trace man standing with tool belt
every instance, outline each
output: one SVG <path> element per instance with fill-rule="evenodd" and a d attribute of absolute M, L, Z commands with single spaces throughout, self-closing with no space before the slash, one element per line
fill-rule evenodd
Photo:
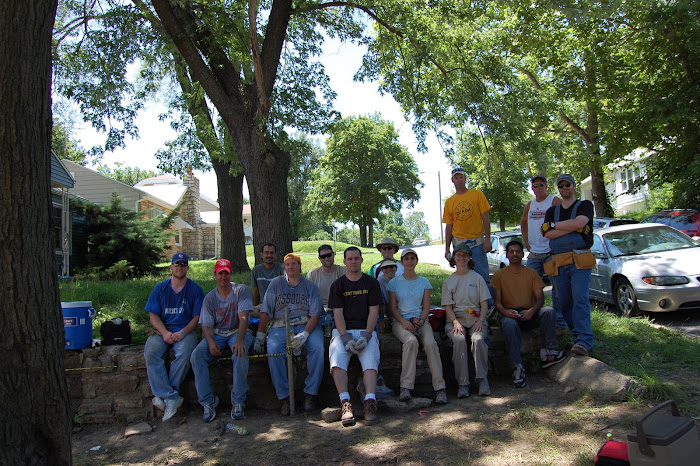
<path fill-rule="evenodd" d="M 592 203 L 586 200 L 582 201 L 576 199 L 574 178 L 569 174 L 562 174 L 557 181 L 557 186 L 562 199 L 562 204 L 548 208 L 541 230 L 544 236 L 550 240 L 550 246 L 553 254 L 552 259 L 545 264 L 545 273 L 554 279 L 554 284 L 558 298 L 558 303 L 568 326 L 572 331 L 574 343 L 571 349 L 572 353 L 585 356 L 593 349 L 594 339 L 591 324 L 591 310 L 589 298 L 589 286 L 592 269 L 595 265 L 595 259 L 589 248 L 593 245 L 593 222 L 594 208 Z"/>
<path fill-rule="evenodd" d="M 315 408 L 315 402 L 322 379 L 325 352 L 323 332 L 318 324 L 323 313 L 323 308 L 319 289 L 315 284 L 301 276 L 301 259 L 298 254 L 290 253 L 284 257 L 285 275 L 275 278 L 270 282 L 263 300 L 259 329 L 265 329 L 272 318 L 272 324 L 267 336 L 267 349 L 268 359 L 272 381 L 278 398 L 281 402 L 281 415 L 290 416 L 290 389 L 284 357 L 275 354 L 286 353 L 285 317 L 285 309 L 288 309 L 290 332 L 294 333 L 291 343 L 293 348 L 300 348 L 306 345 L 308 375 L 305 381 L 304 409 L 309 412 Z M 256 335 L 256 347 L 261 347 L 264 334 L 260 330 Z"/>
<path fill-rule="evenodd" d="M 199 320 L 202 327 L 203 339 L 193 352 L 190 359 L 195 377 L 195 383 L 199 402 L 204 408 L 203 420 L 210 423 L 215 417 L 219 399 L 211 390 L 209 374 L 209 363 L 215 357 L 220 357 L 222 348 L 228 347 L 232 350 L 233 378 L 231 394 L 232 411 L 231 416 L 235 421 L 244 418 L 244 403 L 247 395 L 248 351 L 253 342 L 253 337 L 248 331 L 249 313 L 253 308 L 251 295 L 247 286 L 231 282 L 231 264 L 227 259 L 216 261 L 214 273 L 218 286 L 205 296 Z"/>
<path fill-rule="evenodd" d="M 539 173 L 531 178 L 531 188 L 535 197 L 525 205 L 521 220 L 521 229 L 524 245 L 529 252 L 526 266 L 536 270 L 540 277 L 544 278 L 544 262 L 551 260 L 551 250 L 548 239 L 541 234 L 541 227 L 544 222 L 546 212 L 550 207 L 561 204 L 561 199 L 548 193 L 547 178 Z M 562 313 L 559 308 L 556 293 L 553 287 L 552 295 L 553 306 L 556 312 L 556 332 L 558 336 L 566 332 L 567 326 Z M 550 279 L 553 286 L 554 278 Z"/>
<path fill-rule="evenodd" d="M 376 387 L 380 354 L 375 327 L 378 318 L 379 306 L 383 300 L 379 281 L 360 271 L 363 260 L 361 250 L 355 247 L 349 247 L 344 252 L 344 262 L 348 271 L 333 283 L 330 290 L 329 305 L 333 310 L 336 329 L 332 333 L 332 338 L 329 349 L 330 370 L 339 395 L 342 408 L 342 426 L 350 426 L 355 424 L 354 413 L 348 390 L 348 381 L 347 368 L 352 355 L 356 354 L 361 364 L 366 395 L 364 401 L 364 420 L 367 425 L 375 424 L 377 418 Z"/>

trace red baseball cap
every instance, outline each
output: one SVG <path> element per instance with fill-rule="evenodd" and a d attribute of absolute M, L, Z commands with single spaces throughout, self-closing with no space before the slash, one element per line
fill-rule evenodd
<path fill-rule="evenodd" d="M 231 264 L 229 260 L 225 259 L 221 259 L 216 261 L 215 268 L 215 273 L 219 273 L 220 271 L 225 270 L 231 273 Z"/>

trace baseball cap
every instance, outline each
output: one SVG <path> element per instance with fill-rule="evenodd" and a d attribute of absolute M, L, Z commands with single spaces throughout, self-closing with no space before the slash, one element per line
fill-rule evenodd
<path fill-rule="evenodd" d="M 188 266 L 189 258 L 185 253 L 180 252 L 173 255 L 172 259 L 171 264 L 175 264 L 178 262 L 185 262 L 186 266 L 187 264 Z"/>
<path fill-rule="evenodd" d="M 379 265 L 379 269 L 390 266 L 398 267 L 397 266 L 396 260 L 392 259 L 384 259 Z"/>
<path fill-rule="evenodd" d="M 572 175 L 568 174 L 563 174 L 559 176 L 557 180 L 557 184 L 562 181 L 567 181 L 573 183 L 571 184 L 576 184 L 574 179 Z"/>
<path fill-rule="evenodd" d="M 283 262 L 285 262 L 290 259 L 295 260 L 300 264 L 302 263 L 301 258 L 298 254 L 294 253 L 289 253 L 285 255 L 284 258 Z"/>
<path fill-rule="evenodd" d="M 406 249 L 404 249 L 401 253 L 401 259 L 403 259 L 406 254 L 413 253 L 418 259 L 418 256 L 414 249 L 408 248 Z"/>
<path fill-rule="evenodd" d="M 461 243 L 463 244 L 460 244 L 454 248 L 454 253 L 461 252 L 466 253 L 470 255 L 472 255 L 472 253 L 471 248 L 465 243 Z"/>
<path fill-rule="evenodd" d="M 461 167 L 454 167 L 452 170 L 452 176 L 456 175 L 457 174 L 461 174 L 466 176 L 466 174 L 463 168 Z"/>
<path fill-rule="evenodd" d="M 219 273 L 220 271 L 225 270 L 231 273 L 231 264 L 229 260 L 225 259 L 221 259 L 216 262 L 215 267 L 215 273 Z"/>
<path fill-rule="evenodd" d="M 544 175 L 538 174 L 536 175 L 535 175 L 530 178 L 531 182 L 533 182 L 537 179 L 541 179 L 546 185 L 548 183 L 546 178 Z"/>

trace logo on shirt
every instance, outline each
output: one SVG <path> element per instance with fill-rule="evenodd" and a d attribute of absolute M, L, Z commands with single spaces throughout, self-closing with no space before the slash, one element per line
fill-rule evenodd
<path fill-rule="evenodd" d="M 470 219 L 473 215 L 474 211 L 474 207 L 470 202 L 466 201 L 461 201 L 456 205 L 454 210 L 454 214 L 457 219 L 462 221 Z"/>
<path fill-rule="evenodd" d="M 368 294 L 368 291 L 370 290 L 364 289 L 360 290 L 348 291 L 343 292 L 343 296 L 346 297 L 361 295 Z"/>

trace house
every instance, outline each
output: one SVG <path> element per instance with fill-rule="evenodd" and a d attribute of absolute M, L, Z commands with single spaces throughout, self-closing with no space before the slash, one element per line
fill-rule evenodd
<path fill-rule="evenodd" d="M 52 240 L 55 253 L 56 265 L 59 275 L 66 276 L 70 275 L 71 235 L 71 230 L 72 224 L 68 190 L 74 187 L 75 181 L 65 166 L 55 153 L 52 150 L 51 155 L 50 177 L 51 189 L 52 211 Z"/>
<path fill-rule="evenodd" d="M 647 209 L 648 185 L 643 185 L 635 193 L 626 193 L 635 181 L 642 178 L 645 173 L 644 159 L 652 153 L 645 149 L 637 149 L 616 164 L 608 165 L 606 177 L 606 191 L 610 197 L 611 203 L 616 215 L 621 216 L 627 213 Z M 590 175 L 580 183 L 580 195 L 582 200 L 593 200 Z"/>

